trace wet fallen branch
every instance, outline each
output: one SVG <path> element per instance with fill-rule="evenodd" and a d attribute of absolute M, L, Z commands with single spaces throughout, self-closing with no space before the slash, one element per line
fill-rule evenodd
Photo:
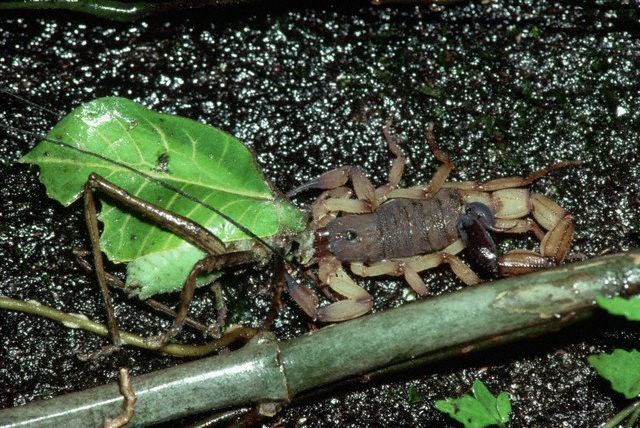
<path fill-rule="evenodd" d="M 127 2 L 112 0 L 24 0 L 22 1 L 7 1 L 0 3 L 0 10 L 65 10 L 89 14 L 97 17 L 126 22 L 136 20 L 154 14 L 171 12 L 215 6 L 226 6 L 254 2 L 256 0 L 194 0 L 143 2 Z"/>
<path fill-rule="evenodd" d="M 640 289 L 640 249 L 627 253 L 603 257 L 534 274 L 503 280 L 403 306 L 399 308 L 330 326 L 285 342 L 279 342 L 269 333 L 258 334 L 242 349 L 226 354 L 207 358 L 134 378 L 130 383 L 137 397 L 133 424 L 148 425 L 196 413 L 255 403 L 285 402 L 304 392 L 345 379 L 379 370 L 392 371 L 489 347 L 554 330 L 591 315 L 595 311 L 594 298 L 602 294 L 636 294 Z M 32 426 L 50 425 L 81 426 L 98 425 L 120 413 L 123 402 L 116 383 L 0 412 L 0 425 L 10 422 Z"/>

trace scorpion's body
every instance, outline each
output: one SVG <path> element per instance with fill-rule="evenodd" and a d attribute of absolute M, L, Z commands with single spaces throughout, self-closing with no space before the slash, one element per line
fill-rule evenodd
<path fill-rule="evenodd" d="M 372 263 L 384 260 L 403 258 L 429 253 L 443 249 L 457 240 L 459 236 L 457 225 L 459 217 L 464 214 L 464 203 L 459 192 L 453 189 L 441 189 L 429 200 L 402 199 L 393 199 L 382 204 L 372 213 L 342 216 L 332 220 L 325 226 L 327 238 L 318 240 L 317 248 L 322 251 L 325 244 L 327 250 L 341 262 L 355 262 Z"/>

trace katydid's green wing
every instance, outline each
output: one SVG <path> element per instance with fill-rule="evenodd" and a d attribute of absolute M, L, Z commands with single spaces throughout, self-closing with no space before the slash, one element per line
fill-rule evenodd
<path fill-rule="evenodd" d="M 306 225 L 303 213 L 274 192 L 260 170 L 251 151 L 234 137 L 217 129 L 186 118 L 156 113 L 139 104 L 123 98 L 107 97 L 92 101 L 77 108 L 58 123 L 47 136 L 124 163 L 175 186 L 215 207 L 260 237 L 268 238 L 281 233 L 301 231 Z M 45 184 L 48 195 L 66 206 L 78 199 L 89 174 L 94 172 L 142 199 L 189 218 L 206 227 L 224 242 L 239 242 L 249 238 L 238 228 L 206 208 L 121 167 L 43 140 L 39 145 L 22 158 L 22 162 L 40 165 L 40 180 Z M 127 284 L 143 299 L 155 294 L 179 289 L 194 263 L 205 255 L 202 251 L 171 233 L 125 212 L 108 201 L 103 201 L 99 217 L 105 226 L 100 241 L 103 252 L 114 262 L 129 262 Z"/>

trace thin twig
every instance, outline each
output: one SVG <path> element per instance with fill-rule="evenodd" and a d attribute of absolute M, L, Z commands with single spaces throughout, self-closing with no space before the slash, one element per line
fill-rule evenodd
<path fill-rule="evenodd" d="M 22 312 L 45 317 L 61 323 L 66 327 L 82 329 L 104 337 L 108 337 L 108 331 L 106 326 L 78 315 L 69 314 L 47 306 L 35 301 L 23 301 L 0 296 L 0 309 Z M 257 329 L 239 326 L 228 330 L 220 339 L 214 340 L 202 345 L 168 344 L 158 349 L 159 351 L 169 355 L 181 357 L 199 357 L 216 352 L 238 341 L 246 341 L 258 333 Z M 122 331 L 121 336 L 123 344 L 151 350 L 155 349 L 144 337 L 128 332 Z"/>
<path fill-rule="evenodd" d="M 640 400 L 639 400 L 632 403 L 619 412 L 612 418 L 600 428 L 615 428 L 625 419 L 631 414 L 635 411 L 636 413 L 640 411 Z M 634 414 L 635 417 L 637 420 L 638 414 Z M 629 419 L 633 420 L 633 417 Z"/>

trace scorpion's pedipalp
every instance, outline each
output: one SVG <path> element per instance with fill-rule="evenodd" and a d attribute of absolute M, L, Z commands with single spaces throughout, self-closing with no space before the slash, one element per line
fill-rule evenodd
<path fill-rule="evenodd" d="M 358 199 L 332 198 L 327 198 L 324 203 L 325 206 L 328 211 L 336 213 L 341 212 L 354 214 L 358 214 L 367 213 L 371 211 L 371 205 L 366 201 Z"/>
<path fill-rule="evenodd" d="M 359 317 L 370 311 L 372 307 L 372 302 L 361 302 L 349 300 L 341 300 L 324 307 L 318 308 L 316 316 L 319 321 L 326 322 L 338 322 L 345 321 Z"/>
<path fill-rule="evenodd" d="M 312 223 L 318 227 L 324 226 L 327 222 L 336 217 L 336 214 L 329 209 L 326 204 L 326 201 L 330 199 L 342 199 L 349 200 L 353 193 L 351 189 L 343 186 L 323 192 L 312 205 L 311 209 L 312 213 Z"/>

